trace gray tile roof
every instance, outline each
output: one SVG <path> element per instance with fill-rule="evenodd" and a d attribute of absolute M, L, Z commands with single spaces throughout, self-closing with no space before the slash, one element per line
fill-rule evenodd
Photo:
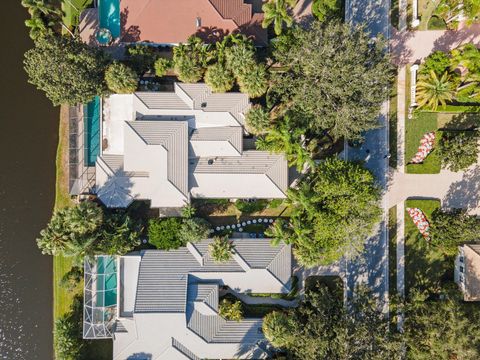
<path fill-rule="evenodd" d="M 160 109 L 183 110 L 188 110 L 192 108 L 182 100 L 176 93 L 172 92 L 138 92 L 134 94 L 147 108 L 152 109 Z"/>
<path fill-rule="evenodd" d="M 161 145 L 168 151 L 167 160 L 167 173 L 168 179 L 183 195 L 188 196 L 188 123 L 185 121 L 134 121 L 126 123 L 149 145 Z"/>
<path fill-rule="evenodd" d="M 197 356 L 191 351 L 182 344 L 177 339 L 173 338 L 172 339 L 172 347 L 176 349 L 186 357 L 190 360 L 201 360 L 201 358 Z"/>
<path fill-rule="evenodd" d="M 190 141 L 228 141 L 241 155 L 243 148 L 243 131 L 242 127 L 238 126 L 233 126 L 231 127 L 213 127 L 194 129 L 191 135 Z"/>
<path fill-rule="evenodd" d="M 188 274 L 206 272 L 218 273 L 225 272 L 244 272 L 243 268 L 233 259 L 225 263 L 217 263 L 211 259 L 208 250 L 208 245 L 214 240 L 206 239 L 194 245 L 203 258 L 203 267 L 192 253 L 185 247 L 170 251 L 150 250 L 144 251 L 140 265 L 135 306 L 135 312 L 186 312 Z M 237 253 L 249 263 L 251 267 L 268 269 L 272 274 L 284 284 L 288 282 L 291 271 L 291 247 L 283 244 L 267 250 L 267 244 L 270 248 L 269 239 L 233 239 Z M 195 295 L 204 298 L 208 305 L 214 309 L 219 304 L 208 298 L 207 293 L 211 288 L 202 285 Z M 263 249 L 258 254 L 254 254 L 254 249 Z M 282 265 L 289 268 L 280 270 Z M 268 268 L 275 261 L 275 266 Z"/>
<path fill-rule="evenodd" d="M 218 157 L 214 159 L 213 163 L 209 164 L 210 158 L 205 157 L 196 159 L 190 170 L 193 173 L 216 174 L 265 174 L 284 194 L 288 188 L 288 167 L 284 155 L 274 154 L 264 151 L 249 150 L 243 152 L 242 156 Z"/>

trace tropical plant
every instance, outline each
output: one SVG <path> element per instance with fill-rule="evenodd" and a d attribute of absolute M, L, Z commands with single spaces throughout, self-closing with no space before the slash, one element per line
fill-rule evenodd
<path fill-rule="evenodd" d="M 148 223 L 148 233 L 149 243 L 155 246 L 159 249 L 166 250 L 176 249 L 185 244 L 182 241 L 179 237 L 179 232 L 182 226 L 182 220 L 179 218 L 164 218 L 150 219 Z"/>
<path fill-rule="evenodd" d="M 225 67 L 225 65 L 221 63 L 216 63 L 207 67 L 205 74 L 205 83 L 210 86 L 213 92 L 226 92 L 232 89 L 235 80 L 231 71 Z"/>
<path fill-rule="evenodd" d="M 187 218 L 183 220 L 182 225 L 178 231 L 178 237 L 183 246 L 190 242 L 197 242 L 208 238 L 210 234 L 211 225 L 205 220 L 201 218 Z"/>
<path fill-rule="evenodd" d="M 337 19 L 343 19 L 342 12 L 342 0 L 314 0 L 312 4 L 312 14 L 322 23 L 328 20 Z"/>
<path fill-rule="evenodd" d="M 264 317 L 262 325 L 262 331 L 266 338 L 273 346 L 278 347 L 284 347 L 289 345 L 294 339 L 291 332 L 288 315 L 285 312 L 274 311 L 269 313 Z"/>
<path fill-rule="evenodd" d="M 264 18 L 262 23 L 262 27 L 266 28 L 273 23 L 274 29 L 276 35 L 280 35 L 282 32 L 284 24 L 288 27 L 292 26 L 293 22 L 293 18 L 290 14 L 290 7 L 293 7 L 297 1 L 289 0 L 270 0 L 267 3 L 263 4 L 262 9 L 264 13 Z"/>
<path fill-rule="evenodd" d="M 196 213 L 196 207 L 190 204 L 188 204 L 184 206 L 181 211 L 182 217 L 187 218 L 192 218 Z"/>
<path fill-rule="evenodd" d="M 224 55 L 227 68 L 238 78 L 239 76 L 247 71 L 257 63 L 255 56 L 255 48 L 253 42 L 245 37 L 231 41 L 230 45 L 225 47 L 224 51 Z"/>
<path fill-rule="evenodd" d="M 68 272 L 64 274 L 60 281 L 60 286 L 68 291 L 72 291 L 76 288 L 83 278 L 84 272 L 83 273 L 83 268 L 79 266 L 73 266 Z"/>
<path fill-rule="evenodd" d="M 473 131 L 459 131 L 443 132 L 439 144 L 439 151 L 443 166 L 455 172 L 464 170 L 477 162 L 478 156 L 478 152 L 479 132 L 475 130 Z"/>
<path fill-rule="evenodd" d="M 237 79 L 241 92 L 248 94 L 249 97 L 254 98 L 259 97 L 265 94 L 268 87 L 268 83 L 267 72 L 263 64 L 257 64 L 250 67 L 240 74 Z"/>
<path fill-rule="evenodd" d="M 174 69 L 181 81 L 189 83 L 195 83 L 201 80 L 211 57 L 210 46 L 205 44 L 200 38 L 193 36 L 187 40 L 187 43 L 182 43 L 173 48 L 173 55 Z"/>
<path fill-rule="evenodd" d="M 450 65 L 451 67 L 452 60 L 449 55 L 442 51 L 436 51 L 431 54 L 425 58 L 425 61 L 421 65 L 419 69 L 419 74 L 428 75 L 430 74 L 430 71 L 434 71 L 436 75 L 440 76 L 450 69 Z"/>
<path fill-rule="evenodd" d="M 309 118 L 307 125 L 311 138 L 324 137 L 326 132 L 335 140 L 342 138 L 349 140 L 360 140 L 365 132 L 378 126 L 378 114 L 385 99 L 385 93 L 390 86 L 393 76 L 385 41 L 380 37 L 374 40 L 365 32 L 364 27 L 330 21 L 323 24 L 315 22 L 307 29 L 295 27 L 276 42 L 273 54 L 276 62 L 286 67 L 286 71 L 272 73 L 271 91 L 269 95 L 280 100 L 284 106 Z"/>
<path fill-rule="evenodd" d="M 54 255 L 61 255 L 72 258 L 75 263 L 81 263 L 85 257 L 101 254 L 123 255 L 139 244 L 139 229 L 138 224 L 125 214 L 113 214 L 105 213 L 103 208 L 92 202 L 84 201 L 75 206 L 62 209 L 55 211 L 47 227 L 41 231 L 37 243 L 43 254 Z"/>
<path fill-rule="evenodd" d="M 172 61 L 169 59 L 160 57 L 156 60 L 154 64 L 154 68 L 156 76 L 161 77 L 165 76 L 167 72 L 172 66 Z"/>
<path fill-rule="evenodd" d="M 61 36 L 55 36 L 50 34 L 39 38 L 34 42 L 36 46 L 25 53 L 24 66 L 29 78 L 29 82 L 45 92 L 54 105 L 67 104 L 73 105 L 89 102 L 94 96 L 103 94 L 104 88 L 104 72 L 108 62 L 101 50 L 89 46 L 77 39 Z"/>
<path fill-rule="evenodd" d="M 44 21 L 41 17 L 36 15 L 35 16 L 31 15 L 33 16 L 29 19 L 25 20 L 25 26 L 29 28 L 29 35 L 32 40 L 36 40 L 40 37 L 46 34 L 48 30 L 48 28 Z"/>
<path fill-rule="evenodd" d="M 260 105 L 253 105 L 248 111 L 245 115 L 245 124 L 246 130 L 250 133 L 254 135 L 260 135 L 265 134 L 269 130 L 270 124 L 270 117 L 269 112 L 265 110 L 265 108 Z"/>
<path fill-rule="evenodd" d="M 455 91 L 456 87 L 451 77 L 447 71 L 439 78 L 435 72 L 432 69 L 428 74 L 419 76 L 419 81 L 417 82 L 416 93 L 416 100 L 419 108 L 425 107 L 432 110 L 436 110 L 440 104 L 445 108 L 447 102 L 453 101 L 455 97 Z"/>
<path fill-rule="evenodd" d="M 237 210 L 244 214 L 250 214 L 252 213 L 261 211 L 267 208 L 269 202 L 263 199 L 237 199 L 234 204 Z"/>
<path fill-rule="evenodd" d="M 216 262 L 222 263 L 227 262 L 231 259 L 234 252 L 235 247 L 232 241 L 229 240 L 228 237 L 217 237 L 219 236 L 213 238 L 213 241 L 209 245 L 209 253 L 212 259 Z"/>
<path fill-rule="evenodd" d="M 380 193 L 376 185 L 373 175 L 359 164 L 345 161 L 335 158 L 328 158 L 316 166 L 315 170 L 308 174 L 297 189 L 291 189 L 287 194 L 287 198 L 291 211 L 290 222 L 275 226 L 268 230 L 275 243 L 282 241 L 288 243 L 294 244 L 294 253 L 298 261 L 305 266 L 314 266 L 322 264 L 329 264 L 338 260 L 343 256 L 354 257 L 361 253 L 366 239 L 380 219 L 381 210 L 378 205 Z"/>
<path fill-rule="evenodd" d="M 33 17 L 42 15 L 45 16 L 59 16 L 62 14 L 60 9 L 57 8 L 52 5 L 49 0 L 22 0 L 21 5 L 27 9 L 29 13 Z"/>
<path fill-rule="evenodd" d="M 102 210 L 97 204 L 90 202 L 81 202 L 79 205 L 55 211 L 47 227 L 40 232 L 40 238 L 36 241 L 43 254 L 54 255 L 74 256 L 78 254 L 93 253 L 93 244 L 98 238 L 104 219 Z"/>
<path fill-rule="evenodd" d="M 239 321 L 243 320 L 243 314 L 242 305 L 241 301 L 233 301 L 233 302 L 227 299 L 223 299 L 220 303 L 218 308 L 218 312 L 220 316 L 224 318 L 226 320 L 235 321 L 239 322 Z"/>
<path fill-rule="evenodd" d="M 304 167 L 306 163 L 311 167 L 315 166 L 312 158 L 312 154 L 316 148 L 316 141 L 306 142 L 304 136 L 306 130 L 301 127 L 294 127 L 290 117 L 287 114 L 283 119 L 279 120 L 274 127 L 270 128 L 266 135 L 257 139 L 256 146 L 258 150 L 264 150 L 277 153 L 281 153 L 285 155 L 290 166 L 295 166 L 300 172 Z"/>
<path fill-rule="evenodd" d="M 105 73 L 105 80 L 108 87 L 112 92 L 120 94 L 129 94 L 135 92 L 137 88 L 138 84 L 138 78 L 137 74 L 133 69 L 122 63 L 118 62 L 115 62 L 109 65 Z"/>
<path fill-rule="evenodd" d="M 140 77 L 146 72 L 152 70 L 157 57 L 153 48 L 150 46 L 143 44 L 135 44 L 127 47 L 127 63 Z"/>

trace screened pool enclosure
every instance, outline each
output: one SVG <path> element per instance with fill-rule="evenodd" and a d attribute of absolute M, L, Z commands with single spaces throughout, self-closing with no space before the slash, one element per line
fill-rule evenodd
<path fill-rule="evenodd" d="M 115 256 L 97 256 L 92 260 L 85 260 L 84 265 L 84 309 L 83 338 L 88 339 L 111 338 L 115 322 L 117 307 L 117 261 Z"/>

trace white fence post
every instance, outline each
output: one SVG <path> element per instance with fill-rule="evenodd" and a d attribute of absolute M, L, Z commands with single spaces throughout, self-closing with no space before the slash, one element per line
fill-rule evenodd
<path fill-rule="evenodd" d="M 415 64 L 410 67 L 411 81 L 411 90 L 410 88 L 411 94 L 411 100 L 410 107 L 413 107 L 417 105 L 416 100 L 416 87 L 417 71 L 419 67 L 419 65 L 417 64 Z"/>
<path fill-rule="evenodd" d="M 412 19 L 411 26 L 415 28 L 416 27 L 420 24 L 420 20 L 418 18 L 418 0 L 413 0 L 412 3 Z"/>

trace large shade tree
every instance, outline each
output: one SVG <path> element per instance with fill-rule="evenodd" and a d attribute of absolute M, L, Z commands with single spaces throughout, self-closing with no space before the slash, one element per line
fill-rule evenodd
<path fill-rule="evenodd" d="M 398 359 L 401 352 L 401 346 L 397 335 L 388 331 L 388 323 L 385 319 L 384 314 L 377 310 L 377 306 L 368 291 L 359 289 L 355 297 L 349 301 L 350 309 L 346 309 L 343 302 L 342 289 L 338 288 L 331 288 L 321 285 L 306 292 L 305 297 L 298 307 L 283 313 L 277 312 L 272 312 L 265 317 L 262 329 L 267 339 L 275 346 L 285 349 L 290 358 L 306 360 L 331 359 L 356 359 L 373 360 Z"/>
<path fill-rule="evenodd" d="M 478 131 L 474 130 L 475 131 L 466 131 L 444 132 L 443 133 L 439 143 L 439 152 L 442 159 L 442 165 L 452 171 L 460 171 L 465 170 L 470 166 L 476 163 L 478 159 L 478 143 L 480 135 Z"/>
<path fill-rule="evenodd" d="M 445 294 L 442 299 L 431 299 L 430 295 L 416 291 L 412 291 L 405 307 L 404 335 L 406 347 L 407 359 L 416 360 L 432 359 L 445 360 L 457 359 L 468 360 L 475 360 L 480 358 L 480 308 L 475 304 L 469 304 L 463 302 L 457 289 L 452 289 Z"/>
<path fill-rule="evenodd" d="M 276 61 L 289 71 L 277 72 L 273 78 L 272 94 L 292 110 L 302 112 L 312 117 L 309 128 L 320 137 L 326 129 L 334 138 L 359 139 L 364 131 L 378 127 L 378 116 L 382 103 L 386 100 L 392 77 L 392 68 L 390 64 L 385 42 L 380 38 L 372 40 L 362 27 L 357 27 L 333 21 L 323 25 L 316 21 L 309 29 L 295 27 L 277 41 L 273 54 Z"/>
<path fill-rule="evenodd" d="M 29 50 L 25 53 L 24 66 L 29 78 L 29 82 L 44 92 L 54 105 L 67 104 L 73 105 L 90 101 L 94 96 L 102 94 L 105 88 L 104 81 L 104 73 L 108 62 L 102 51 L 88 46 L 79 40 L 69 37 L 48 35 L 37 38 L 34 48 Z"/>
<path fill-rule="evenodd" d="M 138 78 L 137 74 L 133 69 L 126 65 L 118 62 L 115 62 L 109 65 L 105 73 L 105 80 L 108 87 L 112 92 L 120 94 L 128 94 L 133 93 L 137 89 L 138 83 Z"/>
<path fill-rule="evenodd" d="M 329 158 L 317 166 L 314 171 L 308 174 L 297 189 L 293 189 L 288 192 L 288 201 L 291 205 L 292 214 L 288 224 L 278 220 L 275 225 L 268 230 L 275 242 L 282 241 L 294 244 L 294 253 L 300 263 L 307 266 L 313 266 L 323 264 L 329 264 L 340 259 L 344 255 L 353 257 L 362 251 L 365 241 L 379 221 L 381 211 L 378 204 L 380 197 L 380 193 L 373 176 L 370 172 L 359 164 L 345 161 L 335 158 Z"/>

